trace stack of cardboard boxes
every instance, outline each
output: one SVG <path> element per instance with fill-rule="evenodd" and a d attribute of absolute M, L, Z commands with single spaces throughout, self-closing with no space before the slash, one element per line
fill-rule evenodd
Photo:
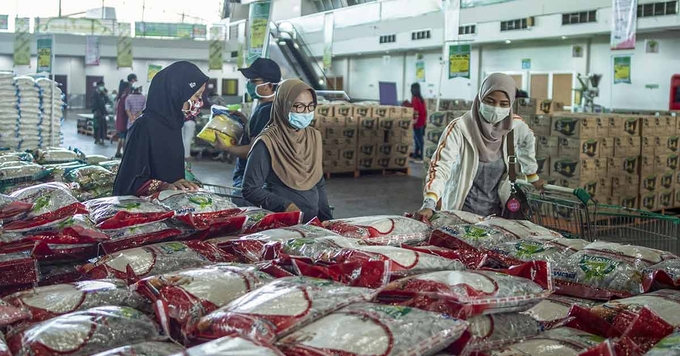
<path fill-rule="evenodd" d="M 345 173 L 379 169 L 403 169 L 408 168 L 410 148 L 413 138 L 413 108 L 390 106 L 374 106 L 343 104 L 341 105 L 319 105 L 316 110 L 314 127 L 320 131 L 323 137 L 324 157 L 324 173 Z"/>
<path fill-rule="evenodd" d="M 464 115 L 468 110 L 457 110 L 455 111 L 440 111 L 429 113 L 425 131 L 424 158 L 425 167 L 427 170 L 432 157 L 438 145 L 440 139 L 449 123 L 456 118 Z"/>

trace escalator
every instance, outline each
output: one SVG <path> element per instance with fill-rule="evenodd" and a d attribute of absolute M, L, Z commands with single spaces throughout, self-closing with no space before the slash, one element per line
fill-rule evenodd
<path fill-rule="evenodd" d="M 304 42 L 300 34 L 292 24 L 288 22 L 283 22 L 271 27 L 271 37 L 269 43 L 269 57 L 281 66 L 283 78 L 297 77 L 306 82 L 316 90 L 326 90 L 328 81 L 324 71 L 312 56 L 310 50 Z"/>

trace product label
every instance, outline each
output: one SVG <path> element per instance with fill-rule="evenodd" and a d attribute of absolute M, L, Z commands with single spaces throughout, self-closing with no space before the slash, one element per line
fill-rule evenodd
<path fill-rule="evenodd" d="M 600 279 L 615 270 L 617 266 L 622 262 L 618 261 L 615 261 L 607 257 L 590 255 L 584 254 L 579 262 L 579 266 L 583 272 L 584 271 L 586 275 L 586 279 Z"/>

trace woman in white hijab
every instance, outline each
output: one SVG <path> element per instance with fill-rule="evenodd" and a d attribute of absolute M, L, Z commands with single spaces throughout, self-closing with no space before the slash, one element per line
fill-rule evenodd
<path fill-rule="evenodd" d="M 444 210 L 462 210 L 485 216 L 502 214 L 504 206 L 510 195 L 510 185 L 508 177 L 507 140 L 508 134 L 513 131 L 516 156 L 521 166 L 521 171 L 533 185 L 539 189 L 546 183 L 536 175 L 538 167 L 535 157 L 535 139 L 533 133 L 522 119 L 512 113 L 512 105 L 515 99 L 516 89 L 514 80 L 506 74 L 496 73 L 487 77 L 484 81 L 470 111 L 449 123 L 440 140 L 437 149 L 432 157 L 425 184 L 423 205 L 417 215 L 422 218 L 430 219 L 437 208 Z"/>

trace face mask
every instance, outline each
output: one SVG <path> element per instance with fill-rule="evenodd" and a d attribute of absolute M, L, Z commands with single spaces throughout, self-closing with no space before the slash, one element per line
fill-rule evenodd
<path fill-rule="evenodd" d="M 314 111 L 307 113 L 297 113 L 289 112 L 289 122 L 293 128 L 298 129 L 303 129 L 309 126 L 314 118 Z"/>
<path fill-rule="evenodd" d="M 488 105 L 482 102 L 479 112 L 484 119 L 490 124 L 494 125 L 500 122 L 507 117 L 510 113 L 510 108 L 505 108 Z"/>
<path fill-rule="evenodd" d="M 195 118 L 200 112 L 201 107 L 203 106 L 203 102 L 201 98 L 196 99 L 198 100 L 193 101 L 189 99 L 188 101 L 189 105 L 189 109 L 183 110 L 185 109 L 182 110 L 186 118 Z"/>
<path fill-rule="evenodd" d="M 271 84 L 269 82 L 257 85 L 249 81 L 248 81 L 246 85 L 246 89 L 249 96 L 254 99 L 265 99 L 270 98 L 275 96 L 275 94 L 273 94 L 266 96 L 262 96 L 257 93 L 257 88 Z"/>

